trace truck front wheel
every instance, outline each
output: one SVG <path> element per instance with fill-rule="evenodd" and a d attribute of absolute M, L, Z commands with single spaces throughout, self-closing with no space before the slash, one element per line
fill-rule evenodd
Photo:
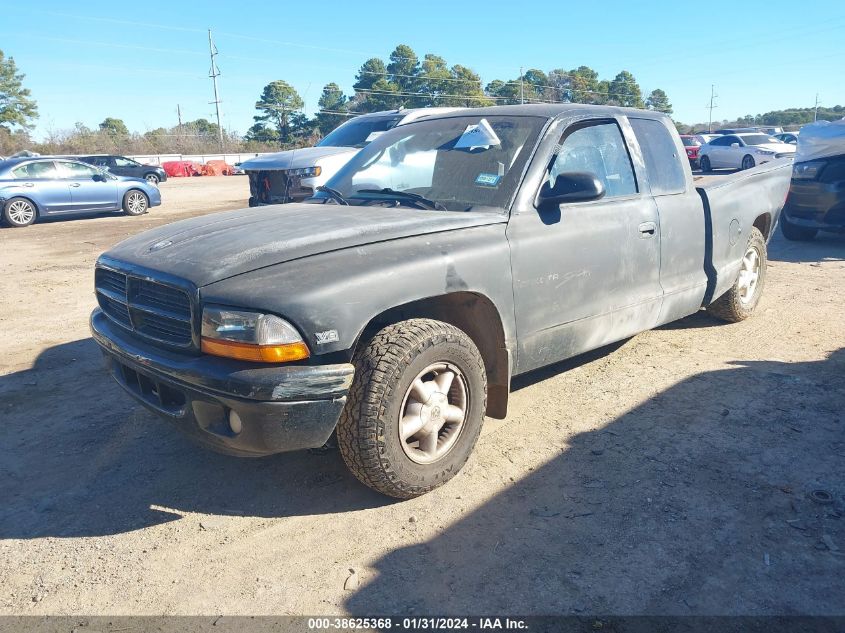
<path fill-rule="evenodd" d="M 766 242 L 761 232 L 756 227 L 752 227 L 745 253 L 743 257 L 737 279 L 728 291 L 706 308 L 708 312 L 719 319 L 729 322 L 736 322 L 744 320 L 751 316 L 761 297 L 765 282 L 767 262 L 767 251 Z"/>
<path fill-rule="evenodd" d="M 360 481 L 383 494 L 398 498 L 412 498 L 426 493 L 450 480 L 465 464 L 478 439 L 486 406 L 486 375 L 483 361 L 475 344 L 464 332 L 446 323 L 427 319 L 412 319 L 385 327 L 357 351 L 353 359 L 355 375 L 346 406 L 337 427 L 338 444 L 344 461 Z"/>

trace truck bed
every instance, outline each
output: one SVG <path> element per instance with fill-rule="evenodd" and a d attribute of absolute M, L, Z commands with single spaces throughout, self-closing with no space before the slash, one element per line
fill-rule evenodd
<path fill-rule="evenodd" d="M 705 216 L 706 250 L 705 259 L 708 278 L 708 289 L 705 298 L 705 305 L 729 288 L 737 274 L 747 239 L 747 235 L 741 235 L 739 227 L 749 227 L 760 217 L 768 218 L 763 225 L 757 225 L 767 238 L 771 237 L 788 192 L 791 178 L 792 160 L 780 159 L 751 169 L 723 175 L 710 175 L 694 176 L 694 185 L 703 202 Z"/>

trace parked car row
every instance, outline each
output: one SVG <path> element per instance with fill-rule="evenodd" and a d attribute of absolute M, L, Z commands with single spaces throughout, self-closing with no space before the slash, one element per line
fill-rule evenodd
<path fill-rule="evenodd" d="M 681 135 L 688 159 L 693 169 L 700 168 L 706 172 L 716 168 L 748 169 L 778 158 L 791 157 L 795 152 L 795 145 L 797 141 L 797 133 L 779 134 L 782 138 L 755 131 L 748 132 L 728 130 L 720 130 L 713 134 Z M 796 139 L 791 141 L 787 138 Z"/>
<path fill-rule="evenodd" d="M 748 133 L 726 134 L 701 146 L 699 157 L 701 169 L 706 172 L 716 168 L 749 169 L 779 158 L 792 157 L 795 152 L 795 146 L 784 143 L 766 134 L 754 132 Z"/>
<path fill-rule="evenodd" d="M 4 223 L 12 227 L 25 227 L 46 216 L 123 211 L 127 214 L 135 216 L 145 214 L 150 207 L 161 205 L 161 195 L 156 185 L 144 178 L 120 176 L 81 161 L 60 157 L 20 157 L 0 161 L 0 206 Z"/>

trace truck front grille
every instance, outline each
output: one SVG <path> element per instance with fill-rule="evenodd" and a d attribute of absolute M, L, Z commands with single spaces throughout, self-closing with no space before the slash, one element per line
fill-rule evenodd
<path fill-rule="evenodd" d="M 95 272 L 95 286 L 98 303 L 106 316 L 120 326 L 150 340 L 172 346 L 185 348 L 192 346 L 192 304 L 188 293 L 181 289 L 144 278 L 105 268 L 98 267 Z"/>

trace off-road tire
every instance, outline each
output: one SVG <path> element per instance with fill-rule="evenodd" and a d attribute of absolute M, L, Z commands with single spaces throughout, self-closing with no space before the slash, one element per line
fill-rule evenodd
<path fill-rule="evenodd" d="M 462 330 L 445 323 L 428 319 L 412 319 L 385 327 L 368 342 L 361 345 L 354 355 L 355 374 L 346 405 L 337 426 L 337 438 L 342 457 L 353 474 L 364 484 L 388 496 L 405 499 L 422 495 L 450 480 L 464 466 L 478 439 L 486 407 L 487 384 L 484 364 L 476 345 Z M 419 372 L 434 362 L 447 362 L 458 368 L 465 379 L 468 398 L 467 413 L 460 436 L 449 452 L 432 464 L 419 464 L 410 459 L 403 450 L 399 433 L 400 410 L 407 391 Z"/>
<path fill-rule="evenodd" d="M 135 189 L 131 189 L 123 196 L 122 207 L 125 214 L 132 216 L 139 216 L 148 212 L 149 208 L 149 198 L 142 191 Z M 143 197 L 143 203 L 140 207 L 133 204 L 133 197 L 139 195 Z"/>
<path fill-rule="evenodd" d="M 708 173 L 712 172 L 712 168 L 709 157 L 703 156 L 700 160 L 701 171 Z"/>
<path fill-rule="evenodd" d="M 789 223 L 786 217 L 782 215 L 780 221 L 781 232 L 786 239 L 792 241 L 810 241 L 814 239 L 818 233 L 818 229 L 802 227 Z"/>
<path fill-rule="evenodd" d="M 5 225 L 16 228 L 22 228 L 33 224 L 37 218 L 38 214 L 36 206 L 30 201 L 25 198 L 19 197 L 13 197 L 6 201 L 2 210 L 2 220 Z"/>
<path fill-rule="evenodd" d="M 733 323 L 747 319 L 752 315 L 764 290 L 767 264 L 767 251 L 766 242 L 761 232 L 756 227 L 752 227 L 744 254 L 748 251 L 752 245 L 756 247 L 760 258 L 759 276 L 752 298 L 749 302 L 742 302 L 740 292 L 739 279 L 736 280 L 729 290 L 706 308 L 707 312 L 721 320 Z"/>

